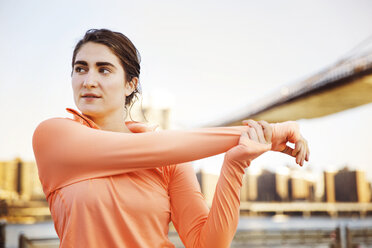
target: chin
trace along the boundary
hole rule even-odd
[[[86,115],[93,116],[98,115],[103,112],[102,109],[101,110],[98,106],[90,105],[84,105],[86,104],[78,106],[78,108],[82,113]]]

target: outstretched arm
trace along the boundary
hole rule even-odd
[[[99,130],[87,127],[67,118],[52,118],[41,122],[33,133],[33,148],[39,171],[39,176],[44,188],[44,192],[48,195],[51,191],[72,183],[90,178],[119,174],[141,169],[170,165],[199,159],[225,152],[232,147],[238,144],[240,133],[249,128],[245,126],[195,129],[188,131],[167,131],[140,133],[122,133]]]

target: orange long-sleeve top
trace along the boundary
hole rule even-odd
[[[91,119],[75,110],[67,108],[67,112],[73,113],[74,119],[58,117],[45,120],[38,125],[33,134],[33,147],[40,178],[49,206],[57,233],[60,239],[60,247],[175,247],[168,239],[169,222],[172,221],[185,247],[229,247],[237,227],[239,216],[239,197],[244,171],[243,163],[230,162],[225,156],[211,208],[209,209],[202,194],[191,164],[187,162],[223,153],[238,144],[241,131],[248,131],[246,126],[206,128],[184,131],[170,131],[144,132],[141,123],[124,122],[133,133],[123,133],[101,130]]]

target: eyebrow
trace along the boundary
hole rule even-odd
[[[88,65],[86,61],[84,61],[78,60],[80,61],[75,61],[74,65],[80,64],[81,65],[87,66]]]
[[[114,65],[108,62],[96,62],[96,66],[98,67],[103,66],[110,66],[114,68],[117,68]],[[81,65],[88,66],[88,63],[86,61],[78,60],[79,61],[75,61],[74,65],[80,64]]]
[[[108,62],[96,62],[96,65],[97,67],[102,66],[109,66],[115,68],[116,68],[114,65]]]

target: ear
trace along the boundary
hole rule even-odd
[[[126,82],[125,85],[125,95],[128,96],[134,91],[137,87],[138,82],[138,78],[137,77],[133,77],[131,81],[130,82]]]

